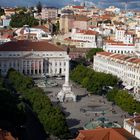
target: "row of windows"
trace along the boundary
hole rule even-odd
[[[76,35],[72,38],[84,39],[95,39],[95,36],[78,36]]]
[[[122,54],[129,53],[133,53],[133,51],[128,51],[124,50],[126,51],[122,50],[108,50],[108,52],[117,53]]]
[[[20,56],[20,54],[10,54],[7,56]],[[53,56],[53,54],[42,54],[42,56]],[[0,56],[5,56],[4,52],[3,54],[0,54]],[[39,56],[41,56],[41,54],[36,54]],[[59,56],[62,56],[62,54],[59,54]]]

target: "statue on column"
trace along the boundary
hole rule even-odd
[[[70,59],[68,55],[67,56],[66,60],[65,58],[66,65],[65,78],[65,82],[62,87],[61,91],[57,94],[57,98],[58,98],[60,102],[63,102],[67,100],[72,99],[74,101],[76,101],[76,96],[72,91],[72,85],[70,85],[69,80],[69,61]]]

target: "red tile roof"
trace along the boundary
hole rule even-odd
[[[86,35],[97,35],[98,33],[98,32],[90,30],[80,30],[79,33],[82,33]]]
[[[98,52],[97,54],[108,56],[112,55],[114,53],[108,52]]]
[[[64,51],[63,49],[56,46],[45,41],[42,41],[34,42],[27,40],[20,40],[16,41],[11,41],[0,45],[0,51],[33,51],[31,50],[36,51]]]
[[[97,55],[100,54],[98,55],[108,56],[108,58],[112,58],[117,60],[121,60],[132,63],[139,64],[140,64],[140,58],[136,58],[125,55],[121,54],[116,54],[108,52],[98,52]]]
[[[134,47],[134,44],[126,44],[122,42],[118,41],[110,40],[106,40],[105,42],[110,45],[117,45],[118,47],[121,46],[130,46]]]
[[[120,128],[97,128],[99,129],[89,130],[80,130],[80,132],[76,139],[77,140],[127,140],[129,139],[138,140],[137,138],[125,130],[126,129]]]
[[[78,9],[84,9],[84,6],[72,6],[73,8]]]
[[[48,27],[47,27],[43,25],[40,25],[32,27],[34,28],[41,29],[45,32],[49,32],[49,31]]]
[[[11,134],[11,133],[0,129],[0,140],[16,140]]]

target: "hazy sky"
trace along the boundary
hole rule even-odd
[[[47,6],[51,6],[60,7],[71,3],[75,3],[79,4],[77,3],[81,2],[85,0],[0,0],[0,5],[3,6],[35,6],[38,1],[39,1],[43,4],[41,5]],[[126,1],[130,2],[128,4],[128,8],[140,8],[140,0],[88,0],[87,1],[91,2],[91,1],[97,5],[99,4],[99,1],[100,1],[100,6],[102,7],[106,6],[104,7],[108,7],[110,5],[115,5],[119,7],[123,7],[123,3],[122,2]],[[135,2],[137,1],[137,3]]]

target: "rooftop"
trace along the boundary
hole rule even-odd
[[[98,52],[97,55],[105,56],[109,58],[112,58],[116,60],[121,60],[125,62],[128,62],[136,64],[140,64],[140,58],[131,57],[126,55],[120,54],[116,54],[108,52]]]
[[[81,130],[80,129],[79,134],[76,139],[77,140],[131,140],[129,139],[134,140],[138,140],[137,138],[124,129],[122,128],[98,128],[94,130]]]
[[[13,41],[7,42],[3,44],[0,45],[0,51],[64,51],[63,49],[56,46],[47,42],[48,41],[38,41],[34,42],[27,40],[20,40],[16,41]]]

